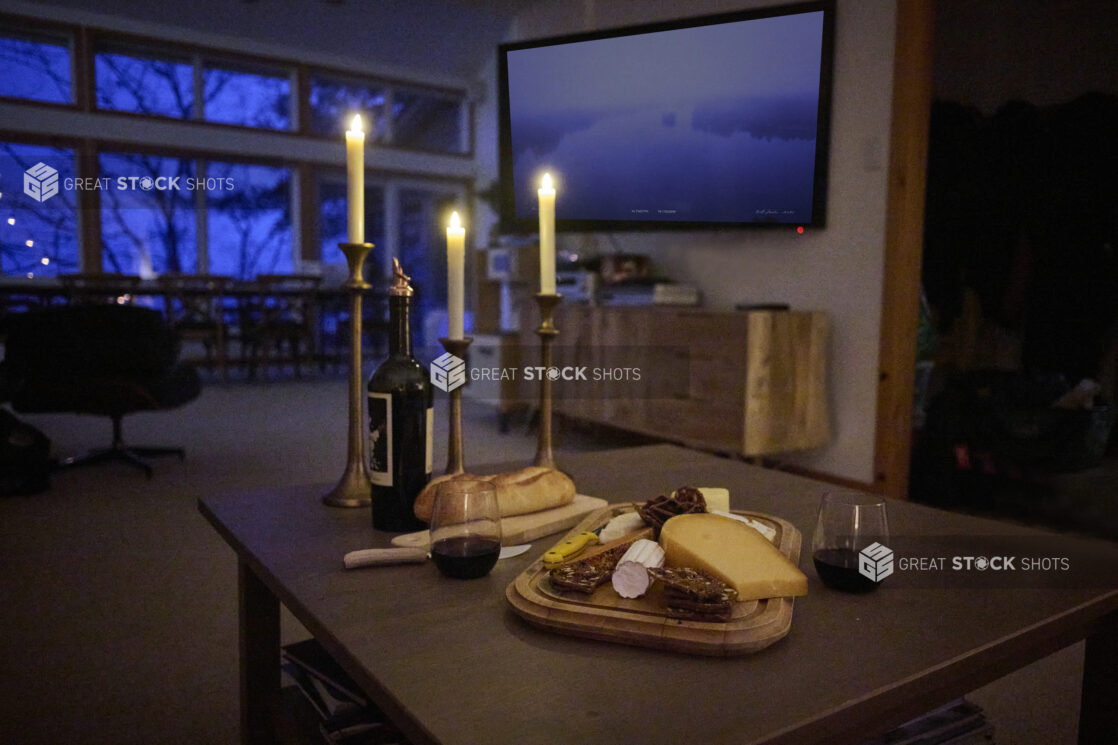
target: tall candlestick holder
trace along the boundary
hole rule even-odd
[[[461,418],[462,383],[449,391],[450,403],[448,446],[448,458],[445,473],[451,474],[465,473],[464,460],[464,453]],[[465,362],[468,348],[473,340],[471,336],[462,338],[440,338],[439,340],[445,351]]]
[[[553,343],[559,332],[554,323],[554,311],[562,299],[561,295],[553,293],[537,293],[535,297],[540,313],[541,323],[536,332],[541,340],[541,361],[543,369],[540,388],[538,442],[534,465],[548,468],[556,468],[552,452],[552,379],[550,373],[553,366]]]
[[[326,505],[340,507],[369,507],[371,503],[371,484],[368,465],[364,456],[364,442],[365,438],[363,410],[362,345],[363,300],[362,293],[371,287],[364,279],[362,268],[366,257],[374,245],[367,243],[338,243],[346,258],[350,274],[342,286],[350,294],[350,364],[349,387],[349,418],[346,468],[336,486],[321,499]]]

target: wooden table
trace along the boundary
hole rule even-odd
[[[552,543],[540,539],[525,556],[502,561],[488,577],[469,581],[446,580],[430,564],[345,571],[341,559],[348,550],[386,544],[389,536],[372,532],[367,511],[325,508],[318,500],[326,485],[274,489],[203,499],[199,508],[238,554],[243,742],[272,742],[273,716],[279,703],[279,603],[283,603],[416,744],[495,745],[735,743],[760,744],[858,743],[1075,642],[1087,638],[1079,743],[1094,745],[1118,743],[1118,589],[1027,590],[881,589],[868,595],[846,595],[820,586],[805,549],[800,562],[811,583],[808,596],[797,599],[791,633],[772,648],[734,659],[698,657],[563,636],[530,627],[508,608],[503,589]],[[683,484],[722,485],[731,488],[732,506],[776,514],[793,522],[809,542],[818,501],[825,484],[667,445],[568,456],[562,463],[582,492],[616,501],[643,500]],[[895,535],[984,535],[1020,532],[1009,526],[905,503],[890,504],[891,529]]]

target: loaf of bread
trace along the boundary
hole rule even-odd
[[[434,478],[419,494],[414,505],[414,512],[419,519],[429,522],[435,497],[442,485],[457,479],[483,479],[495,484],[501,517],[525,514],[561,506],[572,502],[576,493],[574,483],[567,475],[557,470],[535,466],[530,466],[521,470],[487,476],[477,476],[469,474],[444,475]]]

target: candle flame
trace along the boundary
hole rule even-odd
[[[356,133],[363,133],[363,122],[360,114],[355,114],[351,122],[350,131]]]
[[[545,172],[542,178],[541,188],[544,190],[552,190],[553,188],[552,180],[550,174]]]
[[[449,227],[456,230],[461,228],[461,223],[459,215],[456,210],[451,215],[450,220]]]

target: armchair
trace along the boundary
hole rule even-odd
[[[112,445],[61,461],[61,466],[98,463],[113,460],[128,462],[152,477],[152,468],[145,458],[167,455],[186,456],[182,447],[129,447],[123,442],[122,419],[133,412],[169,409],[185,404],[198,396],[202,387],[196,369],[178,362],[178,339],[158,311],[131,305],[70,305],[11,315],[0,378],[14,410],[23,413],[69,412],[110,417],[112,424]]]

